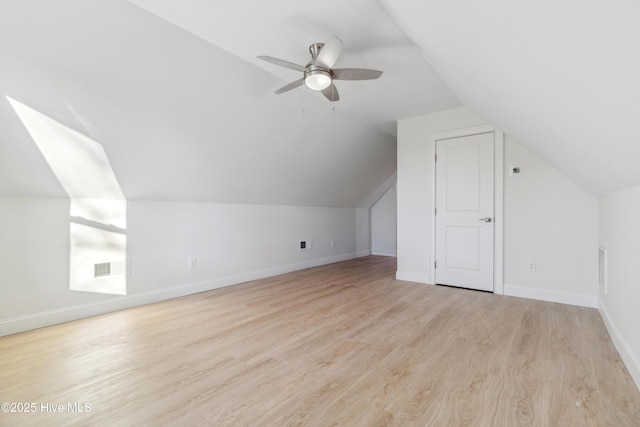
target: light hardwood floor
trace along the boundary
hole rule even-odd
[[[35,413],[0,413],[1,426],[154,426],[175,425],[290,426],[375,426],[396,425],[449,426],[640,426],[640,394],[615,350],[597,310],[394,280],[395,258],[366,257],[2,338],[0,338],[0,402],[36,403]],[[84,412],[69,412],[69,404],[78,403]],[[62,413],[51,412],[58,405],[63,405]]]

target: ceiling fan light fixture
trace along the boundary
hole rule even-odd
[[[310,70],[305,73],[304,81],[306,86],[315,91],[320,91],[325,89],[331,85],[332,79],[330,72],[323,70]]]
[[[279,95],[302,86],[307,86],[310,90],[321,91],[325,98],[331,102],[339,101],[340,97],[332,80],[373,80],[378,78],[382,75],[382,71],[357,68],[333,68],[340,56],[342,49],[342,41],[334,35],[327,43],[314,43],[308,48],[312,59],[304,66],[280,59],[262,55],[256,58],[276,65],[296,71],[304,73],[302,77],[276,90],[275,94]]]

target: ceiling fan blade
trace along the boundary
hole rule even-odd
[[[257,56],[257,58],[276,65],[291,69],[297,71],[304,72],[306,71],[306,67],[280,59],[267,56]]]
[[[276,91],[275,94],[281,94],[301,86],[304,84],[304,78],[300,79],[288,84],[281,88]]]
[[[332,102],[339,101],[339,95],[337,89],[333,83],[330,86],[322,90],[323,95],[330,101]]]
[[[348,68],[343,68],[341,69],[333,69],[332,72],[333,78],[337,80],[370,80],[379,78],[383,73],[382,71],[368,69]]]
[[[320,50],[317,56],[315,64],[328,69],[332,68],[337,61],[341,53],[342,49],[342,41],[338,37],[334,36],[328,40]]]

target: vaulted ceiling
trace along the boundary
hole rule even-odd
[[[102,145],[126,197],[131,200],[195,201],[340,206],[356,206],[395,172],[395,122],[399,119],[465,105],[516,139],[597,196],[640,183],[640,143],[635,121],[640,115],[640,62],[636,40],[640,40],[640,6],[634,0],[517,2],[505,0],[383,0],[323,1],[322,7],[298,1],[112,0],[7,0],[0,3],[0,195],[41,196],[67,196],[7,96]],[[257,60],[258,55],[274,56],[303,65],[309,60],[308,45],[328,40],[334,34],[344,41],[344,51],[336,66],[373,68],[385,71],[380,80],[336,83],[342,100],[332,104],[305,87],[277,96],[273,91],[300,77],[296,72]]]
[[[617,190],[640,184],[640,133],[637,125],[640,113],[640,2],[633,0],[538,0],[534,1],[490,0],[469,1],[465,0],[384,0],[391,14],[409,37],[421,47],[428,61],[462,103],[523,144],[594,195],[602,196]]]
[[[41,196],[68,196],[6,96],[102,144],[123,192],[128,200],[147,200],[306,205],[355,207],[395,172],[395,138],[392,118],[380,124],[351,113],[340,101],[335,106],[305,89],[277,97],[272,91],[286,82],[238,57],[126,1],[84,0],[15,0],[0,3],[0,195]],[[362,94],[375,88],[365,81]],[[246,38],[260,37],[247,31]]]

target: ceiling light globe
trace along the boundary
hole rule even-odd
[[[309,88],[313,90],[318,91],[325,89],[330,86],[332,81],[331,76],[328,71],[320,70],[314,70],[312,71],[308,71],[305,75],[305,83]]]

